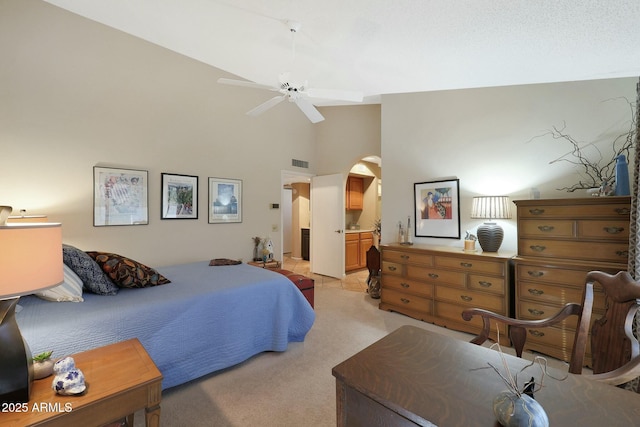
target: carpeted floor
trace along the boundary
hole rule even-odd
[[[378,300],[371,299],[366,292],[366,273],[359,272],[340,280],[311,275],[316,279],[315,298],[316,321],[303,343],[291,343],[285,352],[260,354],[239,365],[163,392],[161,425],[165,427],[234,426],[272,426],[285,427],[314,426],[336,426],[335,378],[331,375],[333,367],[403,325],[409,324],[469,341],[469,335],[441,328],[395,313],[378,310]],[[282,267],[309,275],[308,263],[287,260]],[[135,426],[144,426],[144,413],[140,410],[136,415]]]

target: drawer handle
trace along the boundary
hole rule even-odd
[[[405,304],[411,303],[410,302],[410,300],[405,298],[401,298],[400,301]]]
[[[407,289],[411,286],[407,283],[403,282],[399,284],[401,285],[400,286],[406,289]]]
[[[533,295],[535,296],[539,296],[544,294],[544,291],[536,289],[528,289],[528,292]]]
[[[616,255],[620,256],[621,257],[626,257],[624,258],[628,257],[628,251],[626,250],[622,250],[624,251],[616,251]]]
[[[625,230],[624,229],[623,227],[616,227],[613,226],[609,227],[603,227],[603,228],[606,233],[613,234],[618,234]]]
[[[544,332],[542,332],[538,330],[529,330],[529,333],[534,336],[537,337],[543,337],[545,335]]]
[[[407,260],[411,257],[408,255],[403,254],[399,257],[405,260]]]
[[[398,269],[394,266],[390,266],[387,268],[391,271],[395,271]]]
[[[531,315],[538,316],[542,316],[544,313],[545,312],[540,310],[534,309],[528,309]]]
[[[534,209],[530,209],[529,212],[533,215],[540,215],[544,213],[545,211],[544,209],[536,208]]]
[[[440,276],[438,274],[434,273],[428,273],[428,277],[433,278],[431,279],[436,279]]]
[[[483,281],[479,281],[478,283],[481,287],[488,288],[492,286],[492,284],[491,282]]]
[[[543,276],[544,274],[544,272],[540,271],[527,271],[527,274],[531,276],[531,277],[535,277],[538,278]]]
[[[536,252],[543,252],[545,249],[546,251],[546,246],[540,245],[532,245],[531,244],[530,249]]]
[[[466,262],[462,262],[459,264],[463,267],[467,268],[471,268],[473,264],[471,263]]]
[[[556,228],[554,226],[544,225],[542,226],[538,226],[538,229],[543,232],[547,232],[552,231]]]
[[[626,215],[630,213],[630,209],[628,208],[617,208],[613,210],[620,215]]]
[[[460,296],[460,297],[463,301],[468,302],[472,301],[473,298],[469,296],[463,295]]]

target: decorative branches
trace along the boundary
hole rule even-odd
[[[635,146],[637,126],[637,122],[633,104],[627,100],[630,112],[629,130],[614,137],[611,146],[613,156],[607,159],[593,141],[583,146],[574,138],[565,132],[566,123],[560,128],[554,126],[542,135],[537,136],[531,139],[550,136],[554,139],[567,141],[571,146],[573,150],[548,163],[566,162],[578,167],[581,177],[576,184],[558,189],[570,192],[581,189],[597,188],[607,184],[611,185],[615,180],[616,158],[623,154],[628,160],[631,156],[631,151]],[[597,153],[596,159],[587,158],[583,150],[587,147],[592,147]]]

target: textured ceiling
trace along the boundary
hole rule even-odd
[[[108,0],[45,0],[52,4],[206,63],[242,78],[263,84],[276,85],[280,72],[291,72],[293,81],[307,82],[313,88],[358,90],[365,95],[365,102],[378,102],[382,94],[640,76],[640,0]],[[288,20],[296,20],[301,26],[295,36],[289,31]]]

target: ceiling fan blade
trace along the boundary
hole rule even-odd
[[[252,116],[257,116],[261,114],[267,110],[275,106],[286,99],[286,95],[283,95],[274,97],[267,101],[259,105],[246,113],[247,115]]]
[[[248,81],[236,80],[233,79],[219,78],[217,82],[223,84],[237,86],[268,90],[273,91],[278,91],[279,89],[275,87],[252,82]]]
[[[309,102],[303,98],[298,98],[294,100],[296,104],[312,123],[316,123],[324,120],[324,118],[318,110]]]
[[[338,90],[326,89],[308,88],[306,92],[309,97],[327,99],[340,101],[363,102],[363,94],[359,92],[355,91]]]

